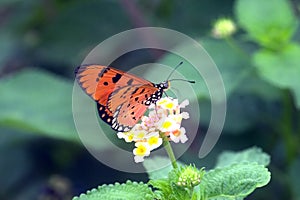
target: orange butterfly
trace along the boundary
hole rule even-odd
[[[115,130],[121,132],[129,131],[140,119],[144,114],[151,103],[156,103],[162,96],[164,91],[168,89],[170,85],[170,79],[157,84],[155,84],[147,80],[141,78],[134,75],[111,67],[98,65],[84,65],[79,67],[75,71],[76,79],[81,87],[91,98],[97,102],[98,112],[101,119],[108,124]],[[181,62],[178,66],[179,66],[183,63]],[[168,76],[170,77],[172,73]]]

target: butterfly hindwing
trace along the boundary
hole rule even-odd
[[[146,85],[137,85],[133,86],[127,86],[120,89],[110,95],[108,103],[107,108],[114,113],[113,120],[112,128],[119,131],[123,131],[127,129],[131,129],[138,121],[144,114],[146,112],[147,108],[151,101],[151,94],[155,94],[158,90],[158,88],[152,86]]]

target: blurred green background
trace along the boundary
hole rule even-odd
[[[190,149],[181,158],[182,162],[195,163],[199,168],[204,166],[208,169],[214,166],[218,154],[224,150],[241,150],[253,146],[258,146],[271,155],[271,165],[272,179],[269,185],[254,192],[248,199],[300,199],[300,116],[300,30],[298,25],[300,17],[300,2],[295,0],[271,0],[267,1],[253,0],[193,0],[189,1],[171,0],[155,0],[151,1],[133,0],[108,1],[58,0],[0,0],[0,159],[0,200],[25,199],[69,199],[73,196],[104,183],[124,182],[128,179],[147,182],[146,174],[127,174],[109,168],[99,162],[89,154],[80,142],[76,132],[72,116],[72,90],[74,78],[74,68],[82,62],[88,52],[105,39],[122,31],[143,26],[155,26],[169,28],[179,31],[200,42],[215,61],[223,77],[226,89],[228,107],[225,127],[220,139],[211,153],[205,158],[200,160],[197,155],[208,124],[210,103],[208,95],[200,91],[197,95],[201,104],[201,114],[204,118],[200,125],[199,134]],[[222,17],[231,18],[236,24],[237,30],[235,34],[219,38],[212,35],[213,24]],[[138,61],[129,57],[117,62],[133,65],[137,63],[159,60],[170,60],[170,66],[175,62],[165,54],[159,53],[159,57],[140,56]]]

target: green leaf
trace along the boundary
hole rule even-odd
[[[278,50],[288,43],[295,31],[297,27],[297,21],[292,9],[288,0],[271,0],[267,1],[255,0],[238,0],[235,6],[235,11],[239,24],[249,33],[250,37],[263,46],[272,49]]]
[[[158,179],[167,178],[168,176],[168,174],[173,168],[170,161],[171,160],[166,157],[158,156],[154,156],[152,157],[147,159],[143,162],[143,166],[144,166],[149,176],[149,179],[153,179],[151,180]],[[178,161],[177,163],[179,166],[183,166],[184,164]]]
[[[157,199],[168,200],[190,200],[191,198],[191,197],[187,189],[181,187],[176,185],[176,184],[167,179],[161,179],[159,180],[150,180],[149,183],[151,185],[158,190],[155,191],[155,194]]]
[[[168,199],[169,197],[172,193],[172,188],[168,179],[167,178],[165,179],[159,179],[151,180],[150,179],[149,184],[158,190],[155,190],[155,196],[159,199]]]
[[[0,126],[6,126],[38,133],[44,134],[51,137],[72,140],[78,140],[72,116],[72,104],[71,100],[72,92],[72,84],[69,82],[61,78],[42,71],[32,70],[25,70],[16,74],[6,77],[0,80],[0,97],[1,95],[0,104]]]
[[[74,197],[73,200],[97,200],[101,199],[110,200],[129,200],[133,199],[138,200],[152,200],[154,199],[154,195],[152,191],[148,186],[147,184],[128,181],[127,182],[122,184],[116,183],[113,186],[112,184],[99,186],[97,189],[93,189],[87,192],[86,194],[82,194],[78,197]]]
[[[294,95],[296,104],[299,109],[300,107],[300,88],[299,83],[300,67],[299,62],[300,64],[300,46],[295,44],[291,44],[279,52],[275,52],[267,50],[261,50],[254,54],[254,64],[257,69],[259,74],[263,79],[280,88],[286,88],[291,90]]]
[[[223,79],[227,96],[229,96],[240,84],[243,79],[244,79],[251,69],[249,67],[248,58],[246,58],[243,52],[241,52],[229,45],[229,43],[224,40],[216,40],[203,38],[200,42],[212,58],[221,74]],[[239,45],[238,41],[234,41]]]
[[[165,172],[167,174],[167,178],[157,179],[153,179],[149,181],[149,184],[153,186],[153,187],[157,189],[155,192],[157,198],[160,199],[174,200],[193,199],[197,199],[199,196],[199,192],[201,191],[193,191],[196,185],[198,185],[204,174],[204,170],[203,169],[199,170],[195,167],[191,165],[187,166],[183,166],[183,165],[176,169],[172,169],[169,173]]]
[[[230,151],[226,151],[220,154],[218,158],[216,166],[218,167],[222,167],[230,165],[235,163],[246,162],[244,161],[252,162],[256,162],[261,165],[267,166],[270,162],[270,156],[262,151],[262,149],[257,147],[253,147],[242,151],[236,152]]]
[[[201,184],[200,185],[201,189],[205,190],[206,195],[209,200],[231,200],[242,199],[254,191],[256,188],[265,186],[270,180],[270,173],[267,168],[262,165],[255,163],[237,163],[239,164],[234,164],[222,168],[218,168],[210,171],[205,174]]]

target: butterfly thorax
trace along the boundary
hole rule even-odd
[[[151,103],[156,104],[156,102],[160,99],[161,99],[162,96],[164,91],[168,90],[170,85],[169,81],[164,81],[158,84],[154,84],[154,87],[158,88],[157,89],[157,91],[152,94],[147,100],[145,103],[146,106],[147,104],[147,106],[151,104]]]

